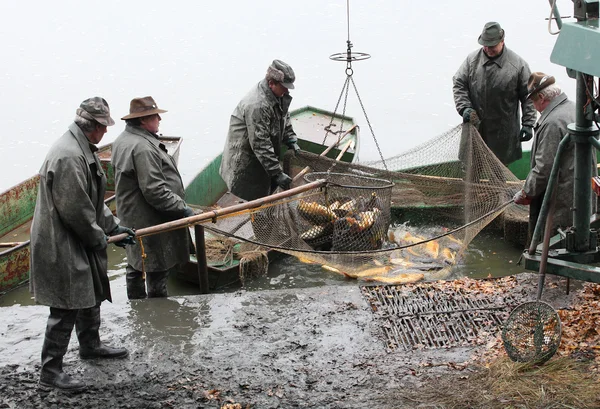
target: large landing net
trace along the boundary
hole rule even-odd
[[[387,283],[402,283],[445,278],[459,261],[469,243],[481,230],[498,216],[524,221],[528,218],[526,208],[512,204],[512,196],[523,184],[490,152],[473,125],[465,124],[456,127],[434,139],[403,154],[386,159],[387,170],[378,162],[357,164],[339,162],[305,152],[292,158],[290,168],[293,175],[308,165],[313,170],[299,182],[306,183],[321,179],[327,180],[325,187],[232,215],[205,226],[216,234],[290,254],[307,263],[318,263],[328,270],[357,279]]]

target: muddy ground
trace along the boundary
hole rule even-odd
[[[417,388],[427,379],[459,377],[470,371],[473,356],[485,352],[485,345],[438,350],[388,351],[382,337],[382,330],[358,286],[331,286],[329,287],[177,297],[110,304],[103,303],[101,337],[108,344],[126,346],[130,352],[128,359],[115,361],[83,361],[78,358],[78,345],[73,335],[65,360],[65,371],[90,384],[87,391],[76,394],[38,390],[39,359],[48,307],[32,306],[0,309],[0,408],[368,408],[436,407],[401,396],[403,391]],[[524,299],[535,297],[536,275],[519,275],[517,291]],[[568,305],[570,301],[562,285],[545,291],[544,298],[556,308]]]

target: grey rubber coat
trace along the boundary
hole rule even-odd
[[[65,134],[52,145],[40,170],[40,183],[31,230],[31,260],[30,289],[37,303],[56,308],[67,309],[80,309],[93,307],[106,299],[111,300],[110,288],[107,273],[107,246],[106,235],[114,229],[119,222],[104,203],[106,179],[95,150],[79,127],[73,122]]]
[[[541,114],[535,128],[535,133],[531,153],[531,169],[526,179],[523,189],[528,197],[533,198],[530,207],[530,217],[533,228],[540,212],[542,202],[548,183],[551,171],[559,143],[567,133],[567,125],[576,121],[575,104],[567,98],[566,94],[562,93],[553,99]],[[571,210],[573,206],[574,172],[574,165],[575,159],[574,144],[570,143],[563,152],[560,165],[553,221],[553,228],[573,226],[573,214]],[[595,170],[596,160],[593,160]],[[595,199],[592,208],[595,209]],[[597,174],[594,169],[593,174]]]
[[[240,101],[231,116],[228,133],[222,158],[220,173],[228,188],[235,195],[246,200],[251,200],[266,196],[271,193],[272,181],[275,176],[282,172],[279,157],[282,143],[289,145],[295,143],[297,139],[292,127],[288,110],[292,99],[289,93],[280,98],[276,97],[270,89],[266,80],[262,80]]]
[[[115,189],[117,213],[123,224],[132,228],[139,229],[175,220],[184,217],[184,210],[186,206],[184,187],[174,159],[155,135],[138,126],[126,125],[125,129],[117,138],[113,144],[112,153],[112,162],[115,173]],[[165,271],[184,264],[189,260],[190,243],[188,229],[179,229],[173,231],[147,236],[126,248],[128,262],[135,270],[148,272]],[[142,250],[140,242],[142,242],[146,258],[142,259]]]
[[[501,56],[491,59],[480,49],[469,54],[456,73],[453,78],[453,92],[456,109],[461,116],[466,108],[471,108],[475,109],[480,120],[479,132],[488,146],[504,164],[508,164],[523,157],[519,135],[521,126],[533,126],[536,118],[536,112],[531,101],[525,99],[527,92],[527,83],[531,73],[528,64],[520,57],[505,46]],[[522,123],[520,125],[520,114],[519,105],[523,114]]]

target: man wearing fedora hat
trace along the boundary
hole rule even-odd
[[[536,113],[531,101],[527,100],[527,83],[530,73],[529,65],[518,55],[506,47],[504,41],[505,33],[498,22],[487,22],[478,40],[482,48],[469,54],[453,78],[453,92],[456,109],[463,118],[463,122],[479,123],[479,132],[489,148],[505,165],[521,158],[522,154],[521,142],[530,140],[533,136],[533,125],[535,121]],[[521,125],[520,120],[519,104],[522,114]]]
[[[115,172],[115,189],[117,216],[134,228],[142,228],[190,216],[195,213],[184,202],[184,187],[175,162],[157,136],[162,114],[168,111],[159,108],[151,96],[135,98],[131,101],[129,114],[120,119],[127,121],[125,129],[113,143],[112,162]],[[127,295],[129,299],[167,296],[167,280],[170,270],[180,268],[189,261],[190,246],[189,233],[185,228],[146,237],[143,240],[145,258],[139,243],[126,248],[128,263],[126,270]]]
[[[230,192],[244,200],[252,200],[269,195],[278,187],[285,189],[289,188],[292,179],[283,171],[279,159],[282,142],[297,153],[300,149],[291,122],[288,110],[292,100],[288,90],[294,89],[295,73],[289,65],[280,60],[274,60],[268,68],[264,79],[254,86],[238,104],[231,116],[228,133],[222,158],[220,173]]]
[[[103,300],[112,300],[107,272],[107,236],[128,233],[127,237],[116,244],[123,247],[134,242],[134,232],[121,224],[105,204],[106,177],[96,152],[96,145],[101,141],[109,126],[114,124],[107,101],[102,98],[95,97],[84,100],[77,109],[75,118],[65,134],[52,145],[39,172],[40,182],[31,230],[30,289],[37,303],[49,306],[50,310],[41,355],[42,361],[40,379],[40,386],[70,390],[80,390],[86,386],[83,382],[73,379],[63,371],[63,358],[67,350],[72,331],[75,326],[80,347],[79,354],[82,359],[109,358],[125,358],[129,352],[123,348],[112,348],[103,344],[99,338],[100,316],[100,305]]]
[[[526,179],[523,189],[517,192],[514,197],[515,203],[530,206],[529,227],[529,240],[533,233],[538,218],[558,146],[563,137],[568,134],[567,126],[576,121],[575,105],[566,95],[556,83],[554,77],[541,72],[533,72],[529,78],[527,98],[531,100],[535,108],[541,114],[535,126],[535,133],[531,153],[531,169]],[[568,227],[573,225],[574,162],[575,158],[574,143],[570,143],[561,155],[557,185],[555,185],[555,198],[553,222],[553,233],[560,227]],[[596,161],[593,160],[593,175],[597,174]],[[595,196],[592,196],[593,204],[592,209],[595,214]]]

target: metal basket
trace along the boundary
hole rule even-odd
[[[301,229],[305,232],[304,237],[309,244],[317,242],[321,247],[329,248],[333,251],[366,251],[380,249],[387,236],[391,218],[390,211],[393,183],[387,180],[349,174],[318,172],[305,175],[304,179],[309,183],[323,178],[328,181],[324,196],[311,203],[300,203],[297,209],[304,221]]]
[[[502,331],[502,338],[505,349],[510,359],[517,362],[528,362],[540,364],[549,360],[557,352],[561,339],[561,322],[557,312],[547,303],[540,301],[522,303],[512,311]]]

